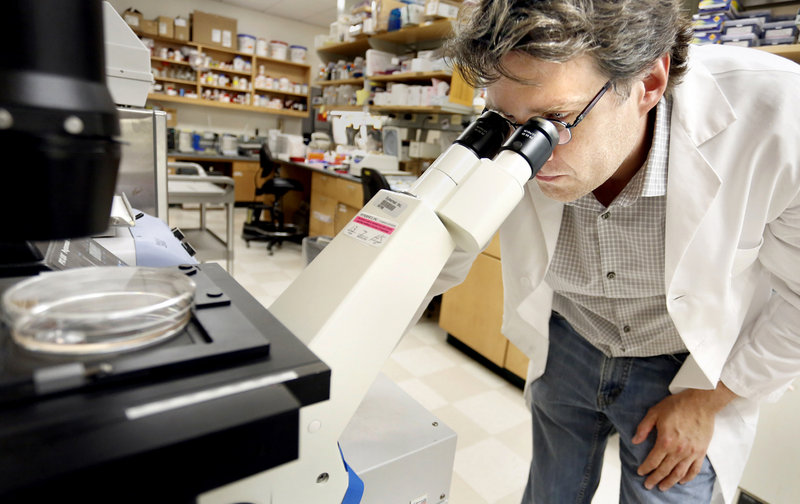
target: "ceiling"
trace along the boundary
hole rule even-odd
[[[337,19],[338,10],[337,5],[337,0],[220,0],[225,3],[273,15],[327,28]]]

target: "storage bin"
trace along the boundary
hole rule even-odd
[[[765,21],[764,18],[758,17],[753,18],[745,18],[725,21],[723,25],[723,35],[737,36],[739,35],[754,34],[759,37],[762,32]]]
[[[730,45],[746,47],[755,47],[760,45],[760,39],[755,33],[746,33],[748,34],[730,35],[724,35],[720,38],[722,45]]]
[[[290,58],[291,62],[301,63],[305,63],[306,60],[307,48],[303,46],[299,45],[291,45],[289,50]]]
[[[698,7],[698,13],[701,14],[723,13],[732,19],[738,17],[738,11],[740,10],[740,6],[736,0],[700,0]]]
[[[272,40],[270,43],[270,57],[274,59],[285,60],[287,59],[288,45],[287,43],[282,41]]]
[[[712,15],[700,15],[696,14],[692,16],[692,28],[696,31],[706,31],[721,32],[725,22],[731,19],[726,15],[722,14]]]
[[[256,39],[254,36],[246,34],[238,34],[238,51],[249,54],[255,54],[255,49]]]
[[[776,45],[789,45],[795,43],[796,37],[790,36],[791,37],[769,38],[761,39],[760,44],[761,46]]]
[[[268,48],[268,44],[265,38],[258,38],[256,44],[256,53],[258,56],[267,57],[269,56]]]
[[[700,45],[707,44],[719,44],[720,42],[721,34],[718,32],[714,32],[696,31],[693,36],[692,43]]]
[[[773,39],[796,38],[798,33],[798,28],[793,20],[783,21],[764,23],[764,33],[763,35],[764,39]]]

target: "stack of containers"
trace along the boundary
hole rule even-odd
[[[793,44],[797,41],[798,33],[797,19],[794,14],[775,16],[770,9],[741,12],[738,19],[725,21],[723,28],[723,34],[721,38],[723,44],[737,45],[750,47],[755,46]]]
[[[727,45],[734,45],[748,47],[759,46],[764,29],[765,24],[770,20],[771,11],[767,9],[766,10],[750,11],[739,13],[739,18],[723,22],[723,32],[721,38],[721,43]]]
[[[698,13],[693,16],[693,22],[694,36],[692,42],[696,44],[720,44],[723,33],[724,22],[737,19],[740,8],[737,0],[701,0],[698,5]]]
[[[776,16],[772,16],[769,21],[765,23],[761,41],[761,45],[773,45],[794,44],[798,39],[798,24],[800,24],[800,10],[796,17],[792,15]]]

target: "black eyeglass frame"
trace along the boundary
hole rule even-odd
[[[559,132],[559,140],[558,145],[563,145],[568,143],[571,141],[572,137],[571,129],[578,125],[588,114],[602,97],[612,86],[612,82],[608,81],[594,97],[589,103],[578,115],[575,120],[570,125],[560,120],[543,117],[543,119],[547,120],[555,124]],[[522,124],[509,121],[514,129],[519,128]],[[566,141],[562,139],[562,131],[566,131],[567,135]],[[558,128],[559,124],[564,129]]]

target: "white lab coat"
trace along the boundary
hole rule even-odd
[[[671,384],[672,393],[687,388],[713,388],[721,377],[728,387],[744,398],[736,399],[718,415],[708,455],[718,475],[713,502],[732,502],[754,438],[759,399],[776,399],[800,372],[800,65],[755,49],[721,46],[692,48],[688,75],[674,91],[669,158],[665,242],[665,277],[667,308],[676,327],[691,354]],[[530,358],[528,385],[544,372],[548,348],[548,325],[553,293],[543,281],[558,238],[563,205],[542,195],[535,181],[527,183],[525,196],[503,225],[500,232],[504,293],[503,334]],[[455,255],[438,288],[464,278],[474,257]]]

